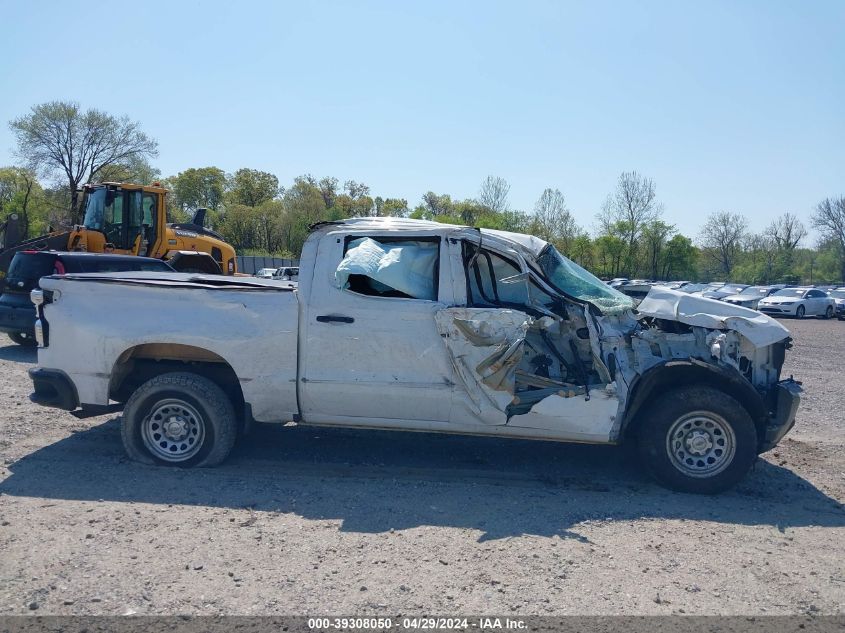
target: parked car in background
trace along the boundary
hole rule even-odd
[[[835,314],[839,320],[845,320],[845,288],[838,288],[840,289],[833,290],[828,293],[830,297],[834,299],[835,303]]]
[[[7,333],[14,342],[21,345],[32,346],[36,344],[34,333],[36,314],[34,305],[30,302],[30,291],[39,287],[40,278],[49,275],[71,273],[97,273],[133,271],[140,272],[175,272],[167,262],[159,259],[126,255],[119,255],[79,252],[37,251],[21,251],[13,257],[0,297],[0,331]]]
[[[750,286],[746,288],[741,292],[737,294],[724,297],[722,300],[728,303],[757,310],[760,300],[784,288],[784,285],[772,285],[770,286]]]
[[[277,268],[262,268],[256,272],[254,276],[258,278],[270,279],[274,278]]]
[[[298,282],[299,272],[299,267],[279,267],[276,271],[273,277],[275,279]]]
[[[721,300],[726,297],[738,294],[748,287],[746,284],[738,284],[728,283],[720,286],[711,288],[700,292],[700,295],[706,298]]]
[[[758,310],[768,314],[786,316],[794,316],[799,319],[808,316],[816,316],[824,318],[830,318],[834,316],[836,306],[834,298],[819,289],[803,287],[805,288],[784,288],[760,300],[758,304]]]
[[[699,283],[691,282],[687,282],[675,289],[681,292],[688,294],[696,293],[709,288],[708,284]]]
[[[677,290],[691,283],[687,281],[668,281],[666,282],[657,282],[653,285],[656,285],[667,288]]]

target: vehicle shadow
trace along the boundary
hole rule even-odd
[[[155,503],[251,509],[256,512],[291,513],[310,519],[340,520],[342,531],[373,533],[427,526],[459,527],[480,531],[479,541],[528,534],[585,540],[575,527],[584,520],[627,521],[643,518],[699,519],[730,524],[774,526],[781,529],[804,526],[845,527],[845,507],[788,469],[760,460],[751,475],[735,490],[712,498],[668,492],[650,481],[627,450],[622,448],[414,433],[401,433],[261,425],[238,445],[228,463],[214,469],[185,469],[146,466],[129,462],[122,453],[117,418],[103,424],[83,430],[7,465],[10,472],[0,486],[0,494],[53,499]]]
[[[8,339],[4,341],[0,339],[0,360],[4,360],[29,364],[35,364],[37,361],[37,347],[27,347],[12,343],[5,345],[4,344]],[[6,337],[1,332],[0,337]]]

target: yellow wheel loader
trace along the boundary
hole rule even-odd
[[[68,231],[57,232],[20,242],[16,215],[10,215],[0,228],[4,233],[4,250],[0,251],[0,281],[4,278],[15,252],[26,250],[55,250],[126,254],[152,257],[167,260],[178,271],[234,275],[238,271],[235,250],[220,234],[203,227],[205,209],[199,209],[190,223],[175,224],[166,222],[166,189],[156,184],[152,186],[108,182],[100,184],[88,184],[83,187],[83,223]]]

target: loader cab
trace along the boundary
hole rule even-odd
[[[146,256],[154,256],[155,245],[158,240],[161,229],[159,218],[164,209],[158,209],[163,200],[163,194],[157,191],[150,191],[144,188],[128,188],[115,184],[108,183],[102,185],[86,186],[83,226],[90,231],[102,234],[104,241],[101,249],[105,252],[125,253]],[[87,250],[100,251],[100,248],[92,248],[89,243]]]

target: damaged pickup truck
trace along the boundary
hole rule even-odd
[[[121,438],[130,457],[141,462],[182,466],[213,466],[225,460],[239,435],[255,421],[421,431],[608,444],[636,442],[645,466],[662,484],[680,491],[715,494],[742,479],[760,453],[771,449],[793,426],[801,392],[799,383],[779,377],[790,340],[787,329],[758,312],[665,289],[653,289],[635,312],[630,300],[560,254],[553,245],[527,235],[412,220],[365,218],[315,225],[304,246],[298,290],[255,279],[145,273],[45,277],[32,297],[37,309],[38,366],[30,370],[36,403],[73,411],[79,418],[123,409]]]

